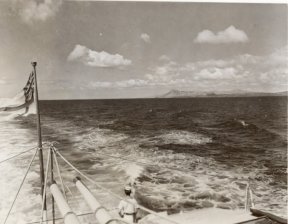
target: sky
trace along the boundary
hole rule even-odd
[[[47,0],[14,0],[0,2],[0,98],[11,98],[23,88],[32,68],[31,61],[38,61],[37,74],[40,99],[87,99],[110,98],[138,98],[159,96],[173,89],[186,91],[209,92],[238,91],[271,92],[286,91],[288,74],[287,61],[288,48],[287,43],[287,5],[283,4],[211,3],[173,2],[98,2]]]

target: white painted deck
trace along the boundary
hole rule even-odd
[[[169,218],[177,222],[177,223],[186,224],[212,224],[210,223],[217,224],[231,224],[246,221],[253,219],[255,219],[256,218],[249,213],[250,212],[246,212],[243,210],[229,210],[214,208],[208,208],[206,209],[202,209],[196,210],[189,212],[184,212],[177,214],[169,215]],[[152,215],[148,215],[140,221],[139,220],[139,224],[172,224],[167,221],[161,219]],[[163,216],[167,216],[167,214],[163,212],[162,214]]]

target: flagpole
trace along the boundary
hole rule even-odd
[[[40,171],[41,189],[41,195],[43,199],[44,189],[44,175],[43,156],[42,144],[41,125],[39,108],[38,89],[37,82],[36,70],[37,62],[32,62],[33,70],[34,74],[35,92],[34,90],[35,96],[35,103],[36,107],[37,123],[38,141],[38,147],[40,167]],[[46,200],[46,195],[44,198],[44,205],[43,210],[46,211],[47,211]],[[46,212],[42,213],[45,214],[45,213]]]
[[[54,174],[53,159],[53,151],[51,147],[50,150],[50,155],[51,159],[50,164],[51,171],[50,169],[51,183],[54,183]],[[54,201],[54,197],[55,196],[51,195],[52,201],[52,213],[53,223],[51,224],[55,224],[55,204],[54,206],[55,202],[54,204],[55,199]]]

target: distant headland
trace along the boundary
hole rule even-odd
[[[186,91],[176,90],[174,89],[162,95],[157,96],[156,98],[178,98],[207,97],[249,97],[268,96],[288,96],[288,91],[276,92],[272,93],[266,92],[250,92],[241,90],[217,92],[210,91],[204,92],[190,91]]]

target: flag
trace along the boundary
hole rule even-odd
[[[35,77],[33,71],[29,76],[28,80],[22,91],[16,95],[13,99],[11,99],[8,105],[9,106],[1,107],[0,106],[0,111],[17,111],[22,109],[26,109],[25,110],[23,113],[23,114],[27,114],[29,112],[29,108],[34,101],[34,95],[35,81]]]

